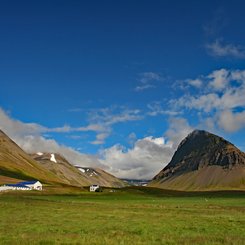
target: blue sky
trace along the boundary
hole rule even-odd
[[[1,114],[0,127],[27,151],[35,151],[39,147],[30,141],[40,139],[40,150],[51,150],[63,154],[76,164],[101,166],[120,177],[150,178],[168,162],[180,140],[195,128],[205,129],[225,137],[243,150],[245,149],[245,102],[243,96],[245,89],[245,36],[244,25],[245,21],[243,1],[155,1],[5,1],[0,4],[0,102]]]

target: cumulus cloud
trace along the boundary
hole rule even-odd
[[[230,72],[228,70],[224,69],[219,69],[221,70],[216,70],[212,72],[212,73],[207,76],[208,79],[210,79],[209,84],[209,86],[215,90],[219,91],[223,90],[227,86],[230,81]]]
[[[8,132],[9,136],[12,137],[16,135],[22,136],[25,135],[38,135],[47,131],[48,130],[47,128],[35,123],[24,123],[18,120],[12,119],[4,110],[0,108],[0,129],[4,130],[4,131]]]
[[[207,90],[200,91],[202,92],[194,96],[192,95],[187,95],[180,98],[172,102],[178,107],[186,107],[190,109],[195,109],[202,110],[206,112],[209,112],[213,110],[219,110],[232,109],[238,107],[245,107],[245,78],[244,71],[229,71],[222,69],[213,72],[205,78],[207,83]],[[235,81],[235,84],[231,83]]]
[[[218,39],[213,42],[206,45],[206,48],[209,54],[216,57],[231,57],[235,58],[244,59],[245,57],[245,47],[237,45],[231,44],[226,44],[221,41],[221,40]]]
[[[169,161],[173,153],[173,149],[171,144],[165,142],[163,137],[157,138],[149,137],[145,137],[145,138],[137,140],[131,149],[126,149],[120,145],[115,145],[102,151],[100,157],[102,158],[100,159],[101,163],[108,166],[110,171],[114,174],[122,178],[150,179],[162,169]]]
[[[172,106],[177,109],[181,108],[185,108],[198,111],[198,113],[207,113],[214,116],[207,118],[206,123],[209,127],[217,126],[228,132],[235,131],[245,127],[244,120],[243,122],[245,103],[245,70],[231,70],[221,69],[214,71],[208,75],[202,77],[203,81],[206,85],[205,89],[201,90],[195,95],[185,95],[175,100],[171,101]]]
[[[170,127],[163,137],[154,137],[150,136],[140,139],[136,140],[131,148],[126,148],[123,146],[118,144],[104,150],[100,154],[100,159],[101,163],[108,166],[110,172],[122,178],[150,179],[154,177],[157,173],[169,163],[173,154],[181,140],[183,140],[192,130],[192,128],[184,118],[172,118],[169,122]]]
[[[245,123],[245,111],[241,112],[237,112],[235,113],[230,110],[226,110],[221,112],[218,114],[218,125],[223,129],[228,132],[233,132],[238,130],[244,127]]]

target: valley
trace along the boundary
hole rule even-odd
[[[143,187],[128,187],[110,192],[110,188],[101,193],[90,193],[86,191],[67,189],[67,192],[56,194],[50,190],[42,192],[0,193],[0,213],[1,217],[0,230],[0,239],[2,244],[90,244],[99,245],[104,244],[108,245],[127,244],[145,245],[150,244],[214,244],[245,244],[245,192],[179,192]],[[16,222],[8,222],[12,219]]]

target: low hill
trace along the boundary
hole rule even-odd
[[[195,130],[182,141],[169,164],[155,176],[149,184],[149,186],[167,189],[184,190],[214,190],[237,189],[245,189],[245,154],[232,144],[224,139],[218,136],[202,130]]]

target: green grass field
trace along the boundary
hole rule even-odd
[[[245,244],[245,192],[236,192],[198,193],[199,194],[164,191],[148,188],[127,188],[120,191],[110,192],[106,190],[101,193],[78,192],[74,194],[55,195],[48,192],[8,192],[0,195],[0,244],[6,244],[117,244],[127,244],[131,245],[144,244]]]

